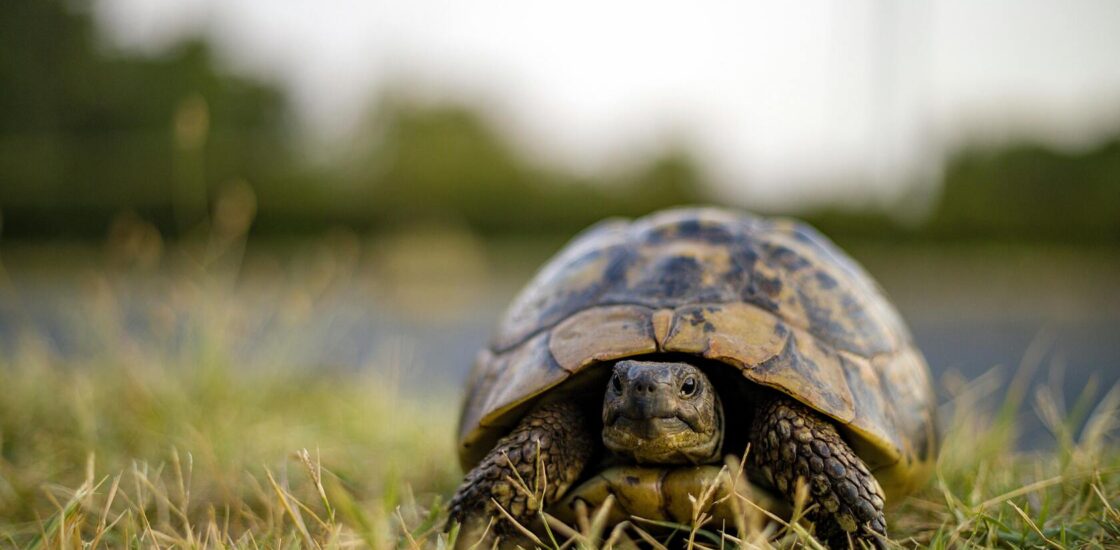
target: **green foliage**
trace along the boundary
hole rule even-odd
[[[206,223],[207,206],[232,179],[249,183],[257,197],[256,235],[304,235],[343,226],[362,231],[397,230],[435,222],[490,235],[568,235],[608,215],[636,216],[671,205],[717,201],[687,148],[669,149],[631,170],[579,176],[560,168],[539,166],[474,110],[452,104],[417,104],[405,95],[384,97],[365,122],[351,156],[327,166],[312,164],[300,150],[301,137],[289,119],[289,105],[277,87],[223,73],[204,41],[191,40],[153,58],[105,50],[87,14],[60,0],[15,0],[0,21],[0,209],[5,237],[70,237],[101,239],[120,212],[134,212],[166,235],[180,237]],[[1079,154],[1033,145],[963,148],[949,159],[940,194],[926,221],[904,226],[890,210],[848,211],[828,207],[801,215],[839,240],[978,239],[1117,242],[1120,238],[1120,136]]]
[[[0,19],[0,197],[7,235],[72,235],[103,236],[111,217],[121,210],[134,210],[170,228],[172,215],[183,217],[183,223],[197,223],[205,205],[207,189],[237,178],[262,181],[279,178],[293,169],[287,153],[287,110],[280,94],[271,88],[217,72],[209,48],[198,40],[182,44],[160,58],[150,59],[102,52],[87,15],[70,9],[66,2],[21,0],[7,4],[5,17]],[[172,214],[177,198],[199,196],[189,211]]]
[[[567,175],[532,167],[474,113],[460,108],[414,108],[403,106],[388,110],[383,121],[384,137],[371,159],[374,170],[363,187],[369,191],[372,205],[381,210],[381,219],[404,222],[417,218],[451,217],[483,232],[570,233],[610,215],[635,216],[659,207],[702,200],[700,177],[687,155],[677,152],[655,161],[653,165],[614,181],[584,182]]]
[[[1120,243],[1120,139],[1120,134],[1085,152],[1068,153],[1033,144],[1014,144],[997,147],[969,147],[961,149],[949,160],[935,205],[927,218],[916,224],[903,225],[888,212],[827,209],[807,214],[806,219],[827,233],[841,239],[884,240],[976,240],[1073,242],[1111,244]]]
[[[1063,240],[1120,241],[1120,136],[1113,139],[1083,153],[1063,153],[1036,145],[1018,145],[994,150],[972,149],[961,151],[949,164],[940,201],[928,225],[927,232],[940,238],[983,237],[1019,240]]]
[[[684,153],[675,150],[617,181],[580,181],[571,175],[534,166],[474,112],[457,106],[419,106],[403,101],[384,101],[367,123],[365,148],[330,168],[312,167],[294,148],[299,140],[287,118],[288,106],[278,89],[217,71],[211,50],[201,41],[188,42],[155,59],[101,51],[87,14],[67,9],[63,2],[19,0],[0,24],[0,153],[0,207],[4,215],[4,234],[10,237],[71,236],[100,239],[118,212],[135,211],[166,235],[182,235],[203,221],[217,189],[236,179],[249,182],[259,198],[257,234],[301,234],[343,225],[358,229],[399,228],[432,221],[463,225],[481,232],[567,234],[608,215],[635,215],[673,204],[705,200],[697,169]]]

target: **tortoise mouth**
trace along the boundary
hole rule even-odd
[[[693,430],[691,425],[676,415],[668,416],[634,418],[624,415],[619,415],[613,424],[607,426],[605,431],[617,431],[645,440],[652,440],[679,433]]]
[[[718,457],[720,439],[720,434],[707,434],[694,431],[687,422],[676,416],[666,417],[650,417],[639,419],[620,416],[613,422],[603,426],[602,441],[605,447],[616,456],[642,464],[698,464],[708,462]]]

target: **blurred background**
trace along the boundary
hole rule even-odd
[[[1101,395],[1120,378],[1120,5],[1112,1],[968,0],[774,3],[711,2],[688,12],[636,2],[541,4],[484,0],[469,3],[333,1],[310,4],[267,0],[12,0],[0,20],[0,358],[13,364],[28,356],[69,364],[95,357],[199,357],[220,349],[245,369],[287,367],[339,373],[386,368],[400,388],[453,395],[505,305],[537,268],[576,231],[606,216],[636,216],[671,205],[709,203],[807,219],[847,250],[877,278],[908,320],[941,388],[958,388],[990,373],[1027,397],[1040,385],[1059,388],[1060,408]],[[1028,419],[1022,446],[1048,445],[1044,423]]]

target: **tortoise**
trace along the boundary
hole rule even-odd
[[[938,451],[934,396],[928,368],[898,313],[865,271],[821,234],[804,223],[709,207],[668,209],[633,221],[607,219],[579,234],[537,273],[508,309],[488,347],[479,353],[468,379],[458,429],[458,455],[466,476],[450,503],[449,523],[462,522],[466,532],[511,537],[539,521],[541,510],[570,519],[578,501],[597,507],[613,494],[613,522],[632,516],[687,523],[692,514],[690,498],[710,487],[727,455],[746,455],[744,465],[754,502],[777,513],[787,513],[801,482],[808,486],[808,515],[819,537],[834,548],[860,541],[879,546],[886,536],[885,506],[926,482]],[[711,514],[718,520],[732,521],[726,498]]]

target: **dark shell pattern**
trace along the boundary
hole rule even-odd
[[[928,477],[936,453],[935,402],[927,368],[900,317],[870,277],[852,260],[812,228],[792,220],[768,219],[716,208],[691,208],[663,211],[635,221],[605,221],[584,231],[542,269],[511,305],[489,348],[480,353],[470,377],[459,429],[461,463],[470,468],[513,423],[522,407],[575,373],[605,361],[658,352],[689,353],[737,366],[748,379],[788,394],[834,419],[848,433],[857,452],[874,470],[888,495],[904,494]]]

